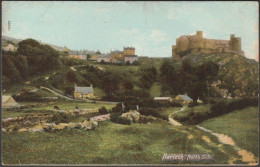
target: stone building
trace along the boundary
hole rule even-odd
[[[135,55],[135,48],[133,47],[124,47],[124,56],[133,55]]]
[[[138,61],[138,59],[137,55],[126,55],[124,61],[126,62],[124,63],[129,62],[131,64],[132,64],[136,61]]]
[[[102,60],[105,62],[111,62],[111,56],[108,54],[102,54],[98,56],[97,57],[97,62],[102,62]]]
[[[76,85],[75,84],[74,94],[74,98],[77,99],[85,99],[89,98],[94,97],[94,91],[92,85],[89,87],[79,87]]]
[[[235,37],[234,33],[230,35],[230,40],[226,40],[208,39],[203,38],[203,32],[201,31],[196,31],[198,32],[194,35],[183,35],[176,39],[176,45],[172,45],[172,57],[175,58],[179,58],[184,56],[188,54],[195,54],[206,53],[204,54],[211,53],[233,53],[244,56],[244,52],[241,49],[241,38],[239,37]]]
[[[17,49],[14,45],[10,44],[7,45],[7,46],[3,48],[3,50],[8,51],[16,51]]]
[[[116,51],[111,51],[110,54],[111,58],[113,62],[118,61],[123,61],[124,59],[124,52],[123,51],[115,50]]]

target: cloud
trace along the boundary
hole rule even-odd
[[[157,57],[162,56],[167,57],[165,56],[170,56],[171,49],[170,45],[168,46],[164,44],[167,43],[167,34],[163,31],[156,29],[152,30],[148,32],[142,32],[138,29],[136,28],[132,28],[134,29],[121,29],[119,30],[118,39],[123,45],[124,46],[128,46],[128,45],[132,46],[136,48],[136,54],[140,56],[146,56]]]
[[[166,41],[166,35],[168,35],[164,32],[159,30],[152,30],[151,34],[150,35],[150,39],[156,42],[156,43],[160,42],[158,43],[165,41]]]
[[[168,19],[171,20],[175,20],[180,18],[180,13],[179,15],[180,11],[178,10],[168,10]]]
[[[53,19],[53,16],[51,14],[47,13],[45,13],[45,15],[44,13],[40,19],[41,22],[45,22],[51,20],[49,19]]]

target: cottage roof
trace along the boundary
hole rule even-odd
[[[180,97],[184,100],[187,101],[193,101],[189,96],[185,95],[177,95]]]
[[[92,86],[90,87],[79,87],[75,86],[75,91],[77,92],[81,92],[79,93],[85,94],[94,93],[93,87]]]
[[[13,98],[10,96],[2,96],[2,103],[6,103],[9,99],[9,98]]]
[[[137,57],[137,55],[127,55],[124,57]]]
[[[170,100],[172,98],[170,97],[154,97],[154,100]]]
[[[104,54],[97,56],[101,58],[107,58],[105,57],[110,58],[110,55],[108,54]]]

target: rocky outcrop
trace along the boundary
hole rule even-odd
[[[127,120],[132,124],[133,123],[134,123],[138,122],[140,118],[140,113],[135,110],[131,110],[128,112],[124,113],[119,117]]]

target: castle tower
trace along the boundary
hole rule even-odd
[[[239,37],[235,37],[234,33],[233,35],[232,33],[230,36],[229,46],[229,50],[234,51],[241,51],[241,38]]]
[[[203,31],[197,31],[196,34],[198,39],[202,40],[203,38]]]

